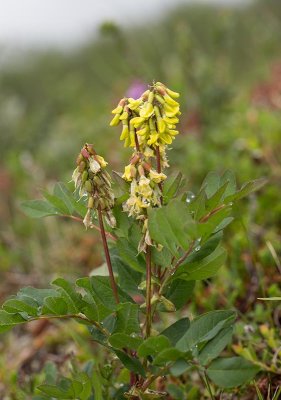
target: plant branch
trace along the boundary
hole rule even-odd
[[[83,321],[87,322],[93,325],[98,329],[104,334],[108,336],[109,335],[108,331],[103,328],[99,323],[93,320],[91,320],[84,316],[80,314],[69,314],[65,315],[44,315],[37,317],[32,318],[25,322],[29,322],[37,320],[41,320],[58,319],[69,319],[73,318],[82,320]]]
[[[106,261],[108,269],[110,281],[115,300],[118,305],[119,302],[119,298],[118,291],[113,272],[110,255],[107,242],[106,235],[103,222],[102,212],[100,206],[99,206],[97,212],[98,210],[98,216],[100,228],[100,231],[106,259]]]
[[[74,220],[78,222],[83,223],[83,219],[75,216],[65,214],[63,215],[59,215],[59,217],[66,218],[68,218]],[[114,240],[116,240],[116,237],[109,232],[105,232],[106,236],[111,239]],[[98,231],[99,232],[101,232],[101,228],[94,224],[91,224],[91,228],[92,228]]]
[[[134,129],[135,146],[138,153],[139,151],[140,153],[140,148],[138,138],[136,131],[136,129]]]
[[[190,245],[187,251],[185,252],[183,256],[179,258],[175,265],[168,271],[168,273],[162,283],[159,292],[159,294],[162,294],[165,286],[167,282],[170,278],[176,271],[179,266],[183,263],[190,254],[192,252],[195,242],[195,240],[193,240]]]
[[[170,364],[164,367],[160,370],[158,374],[150,376],[150,377],[145,380],[142,386],[142,391],[145,392],[145,390],[149,388],[149,387],[158,377],[163,375],[171,366],[173,363]]]
[[[223,208],[226,207],[226,204],[223,204],[219,206],[218,207],[211,211],[200,219],[199,222],[202,223],[206,222],[210,217]]]

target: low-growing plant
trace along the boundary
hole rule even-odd
[[[213,384],[220,388],[237,387],[253,379],[260,369],[259,364],[240,356],[219,357],[231,342],[236,316],[234,310],[215,310],[193,317],[185,305],[193,300],[193,292],[196,281],[204,281],[214,276],[225,262],[227,254],[222,245],[224,229],[233,221],[232,210],[233,204],[264,185],[264,179],[249,182],[237,189],[234,174],[227,170],[222,176],[212,172],[208,174],[196,196],[188,190],[182,174],[168,175],[168,150],[176,136],[180,112],[177,94],[158,81],[137,99],[123,98],[114,110],[111,126],[122,124],[121,139],[133,152],[123,174],[107,172],[107,162],[96,151],[94,145],[85,143],[77,158],[71,184],[56,184],[53,193],[44,192],[45,200],[34,200],[23,203],[24,212],[32,217],[63,216],[83,223],[87,229],[94,229],[100,232],[105,256],[108,274],[80,278],[73,284],[62,278],[57,278],[49,289],[24,288],[4,303],[0,312],[0,328],[2,332],[20,324],[39,319],[72,319],[88,328],[89,338],[103,348],[106,364],[98,369],[89,362],[83,370],[75,367],[70,377],[57,377],[57,373],[48,375],[47,381],[39,386],[37,399],[53,398],[58,399],[163,399],[198,398],[198,390],[187,382],[180,381],[180,377],[187,371],[189,375],[195,372],[204,384],[209,397],[214,399]]]

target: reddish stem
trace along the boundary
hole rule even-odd
[[[107,242],[106,235],[103,222],[102,212],[100,206],[98,208],[98,216],[100,228],[101,235],[107,264],[109,275],[111,285],[115,300],[118,305],[119,302],[119,298],[118,291],[113,272],[110,255]]]
[[[69,215],[59,215],[59,217],[65,218],[69,218],[78,222],[83,223],[83,219],[75,216]],[[109,232],[105,232],[106,236],[111,239],[114,240],[116,240],[116,237]],[[91,228],[92,228],[100,232],[101,232],[101,229],[97,226],[93,224],[91,224]]]

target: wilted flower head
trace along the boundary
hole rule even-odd
[[[86,228],[91,227],[92,223],[92,211],[99,208],[105,216],[107,221],[111,226],[115,226],[115,221],[111,211],[114,205],[114,196],[111,187],[111,179],[105,168],[107,164],[103,157],[96,154],[93,145],[89,144],[85,144],[78,156],[76,162],[77,166],[73,173],[72,178],[75,185],[75,189],[79,190],[79,196],[87,196],[88,200],[87,207],[87,212],[83,221]]]

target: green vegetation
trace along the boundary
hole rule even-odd
[[[157,391],[167,390],[171,399],[210,399],[210,390],[218,398],[265,399],[277,399],[280,382],[280,302],[258,300],[258,298],[280,297],[280,219],[281,134],[280,73],[281,6],[277,0],[256,2],[241,8],[191,6],[176,10],[164,19],[142,27],[126,29],[107,23],[101,27],[99,38],[80,49],[64,54],[53,52],[39,54],[27,59],[19,66],[3,67],[0,73],[1,185],[0,215],[1,219],[0,250],[0,264],[2,301],[23,286],[47,287],[47,282],[59,276],[65,277],[46,296],[53,299],[38,311],[44,297],[28,303],[28,314],[34,316],[56,307],[56,297],[63,296],[62,283],[90,274],[105,275],[98,234],[66,218],[29,219],[22,211],[21,203],[44,195],[49,200],[53,194],[66,199],[73,187],[53,183],[58,180],[69,182],[76,152],[86,142],[93,142],[100,155],[105,155],[114,170],[120,171],[131,153],[118,140],[118,131],[109,127],[108,111],[137,79],[145,85],[155,79],[162,81],[181,93],[181,114],[180,132],[168,155],[172,170],[180,170],[187,179],[186,185],[191,201],[199,192],[201,183],[209,171],[217,171],[208,177],[213,183],[229,169],[236,173],[238,188],[245,182],[265,177],[268,183],[256,193],[233,205],[232,215],[235,219],[225,230],[224,245],[229,255],[215,276],[202,276],[195,287],[186,307],[182,309],[181,298],[170,292],[172,304],[180,304],[176,315],[186,329],[184,317],[196,317],[191,324],[195,325],[199,315],[213,313],[215,309],[236,310],[236,324],[228,323],[212,338],[215,357],[225,348],[222,360],[211,361],[208,351],[199,355],[200,364],[209,366],[207,375],[192,375],[184,362],[177,364],[173,371],[174,379],[166,383],[157,379]],[[65,398],[75,398],[77,391],[87,400],[93,386],[96,400],[115,390],[118,399],[127,388],[128,372],[125,368],[116,374],[116,364],[111,355],[102,355],[95,344],[89,343],[87,327],[72,321],[65,323],[47,322],[44,318],[29,328],[20,327],[2,337],[0,364],[0,394],[9,399],[42,399],[34,387],[41,385],[55,385],[58,379],[62,379],[52,397],[59,398],[58,390],[66,391]],[[139,285],[139,271],[134,270],[130,276],[122,275],[123,289],[137,296],[138,292],[131,280]],[[128,346],[139,346],[136,340],[122,337],[123,332],[116,332],[111,344],[115,349],[125,339]],[[17,299],[8,300],[8,310],[13,310],[21,304]],[[162,351],[168,356],[170,347],[164,337]],[[126,244],[121,242],[119,250],[130,258]],[[241,368],[246,382],[237,389],[228,387],[241,383]],[[163,314],[165,327],[171,324],[169,314]],[[140,350],[144,358],[148,353],[149,343]],[[117,354],[124,364],[130,362],[123,354]],[[161,229],[163,244],[169,242]],[[116,255],[116,271],[121,269]],[[86,207],[79,204],[78,214]],[[112,388],[113,375],[118,383]],[[162,219],[155,213],[152,220]],[[20,291],[20,298],[28,295]],[[229,340],[234,329],[231,346]],[[99,335],[93,328],[92,335]]]

